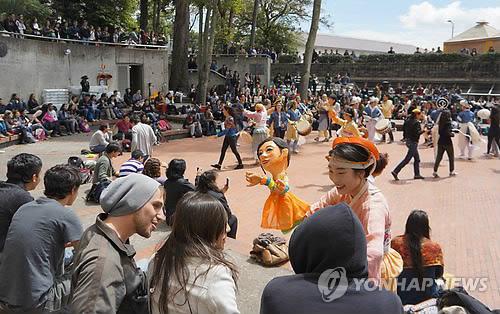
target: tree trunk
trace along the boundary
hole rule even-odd
[[[175,91],[180,90],[188,92],[188,55],[189,19],[189,0],[175,0],[175,13],[173,37],[172,59],[171,72],[169,84],[170,89]]]
[[[321,6],[321,0],[314,0],[313,9],[313,14],[311,22],[310,30],[308,36],[306,44],[305,51],[302,74],[300,85],[300,94],[303,99],[307,99],[307,94],[309,82],[311,65],[312,61],[312,56],[313,52],[319,23]]]
[[[258,13],[259,3],[260,0],[254,0],[254,4],[252,16],[252,22],[250,38],[250,44],[249,42],[250,48],[256,47],[255,46],[256,31],[257,17]]]
[[[140,0],[140,26],[141,30],[147,31],[148,21],[148,0]]]

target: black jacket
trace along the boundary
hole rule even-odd
[[[168,219],[171,216],[175,213],[175,209],[178,202],[184,195],[185,193],[196,190],[195,189],[194,185],[190,183],[187,179],[183,178],[177,179],[167,179],[164,184],[166,198],[165,205],[165,214]]]
[[[451,139],[454,135],[452,132],[451,121],[449,121],[439,126],[439,137],[438,144],[441,145],[452,145],[452,141]]]
[[[404,130],[405,138],[413,142],[419,142],[419,139],[422,132],[421,129],[420,122],[416,119],[413,117],[409,117],[404,123],[404,127],[403,125]]]
[[[310,314],[342,313],[402,314],[403,310],[401,302],[398,296],[383,289],[367,289],[364,284],[360,284],[360,288],[356,289],[355,280],[365,280],[368,275],[367,250],[366,237],[362,226],[358,218],[344,202],[337,205],[324,208],[305,220],[296,228],[291,237],[289,247],[289,256],[295,275],[274,278],[268,283],[263,292],[260,313],[265,314]]]

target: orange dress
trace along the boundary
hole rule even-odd
[[[280,231],[285,232],[290,231],[303,220],[310,207],[310,205],[305,202],[291,192],[287,191],[283,193],[274,188],[270,188],[271,192],[264,205],[262,215],[261,228],[282,230]],[[288,179],[285,173],[284,175],[280,175],[279,179],[285,182],[288,190]]]

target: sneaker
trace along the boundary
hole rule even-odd
[[[417,176],[414,176],[414,179],[417,180],[418,179],[422,179],[422,180],[426,178],[420,175]]]
[[[457,174],[457,172],[453,171],[454,172],[450,172],[449,175],[450,177],[458,175]]]
[[[439,178],[439,176],[437,172],[433,172],[433,177],[435,178]]]
[[[214,168],[215,168],[219,170],[221,169],[221,165],[217,164],[214,164],[210,166]]]
[[[393,171],[391,173],[394,178],[395,181],[399,181],[398,174]]]
[[[243,164],[238,164],[234,169],[236,170],[243,169],[244,168]]]

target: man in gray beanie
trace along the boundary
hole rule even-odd
[[[91,226],[84,232],[74,262],[74,273],[72,279],[72,290],[71,303],[72,313],[148,313],[147,281],[145,275],[137,266],[134,260],[135,250],[129,241],[130,237],[136,233],[145,238],[149,238],[160,222],[165,219],[163,212],[163,190],[158,182],[142,174],[131,174],[125,177],[119,178],[112,182],[101,194],[100,203],[104,213],[98,215],[95,224]]]

